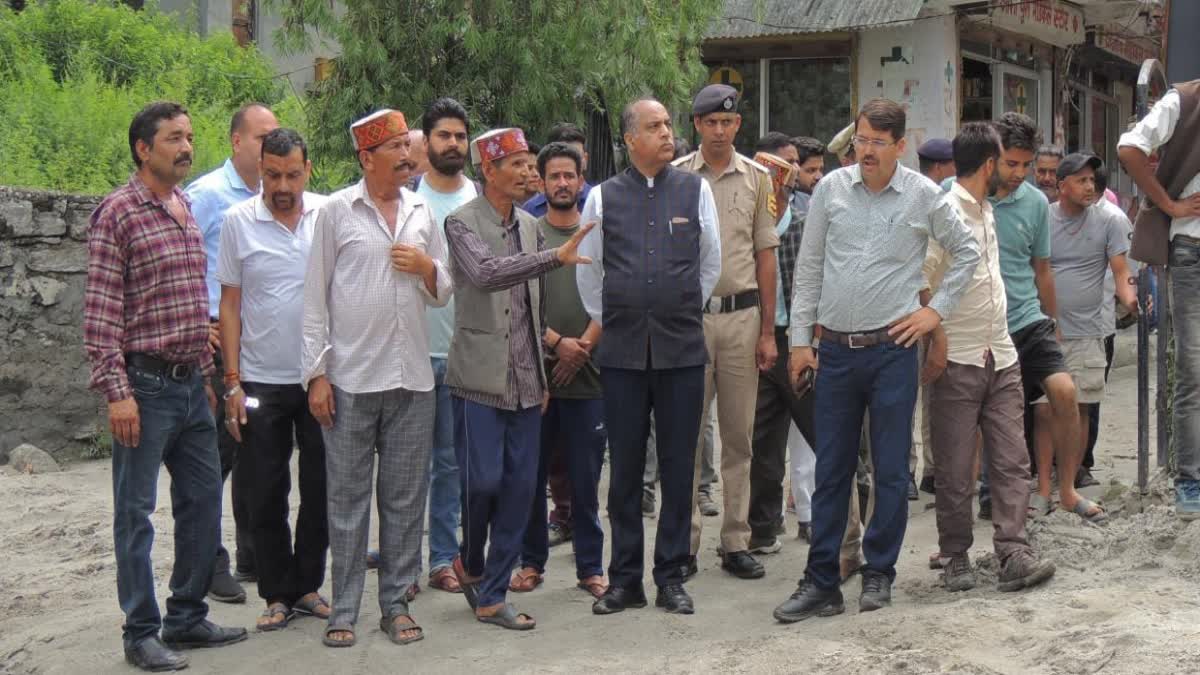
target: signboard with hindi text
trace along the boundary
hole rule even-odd
[[[1106,26],[1094,33],[1094,40],[1096,46],[1128,62],[1140,67],[1144,61],[1158,58],[1158,49],[1147,39],[1122,34],[1120,27]]]
[[[989,9],[992,24],[998,27],[1031,37],[1056,46],[1064,47],[1083,43],[1086,35],[1084,17],[1082,10],[1062,0],[990,0]]]

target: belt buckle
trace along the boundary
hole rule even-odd
[[[183,381],[190,373],[190,366],[187,364],[177,363],[170,366],[167,371],[168,377],[177,381]]]
[[[851,349],[860,349],[866,347],[866,345],[856,345],[855,342],[856,334],[848,333],[847,336],[847,346]]]

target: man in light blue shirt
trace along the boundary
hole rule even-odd
[[[454,450],[454,429],[450,390],[445,381],[447,358],[454,329],[454,303],[452,298],[444,307],[427,307],[430,353],[435,381],[435,416],[429,494],[429,565],[429,586],[452,593],[462,592],[450,566],[459,549],[456,533],[461,509],[459,473]],[[478,196],[478,187],[463,172],[468,150],[469,128],[466,111],[460,103],[449,97],[434,100],[426,109],[422,120],[430,168],[423,176],[416,190],[432,207],[436,226],[444,228],[446,215]]]
[[[796,268],[790,332],[790,374],[794,387],[814,371],[817,466],[812,508],[813,534],[805,577],[794,594],[773,612],[777,621],[788,622],[841,613],[845,610],[839,586],[839,551],[846,525],[864,412],[869,411],[871,445],[876,482],[876,505],[863,542],[865,556],[860,611],[872,611],[890,604],[891,588],[907,522],[909,473],[908,466],[918,374],[916,342],[950,314],[964,291],[980,258],[980,249],[970,230],[934,183],[897,162],[905,147],[906,113],[897,102],[876,98],[865,105],[857,118],[853,141],[858,164],[835,171],[821,181],[813,195]],[[924,286],[922,264],[931,238],[952,254],[953,261],[937,294],[922,308],[918,295]],[[813,338],[819,338],[819,366]]]
[[[184,190],[205,244],[207,264],[206,274],[212,330],[210,338],[214,347],[215,372],[212,383],[215,394],[220,398],[225,394],[224,366],[217,333],[217,322],[221,292],[217,274],[221,228],[227,211],[234,205],[256,196],[260,189],[260,158],[263,139],[279,125],[273,113],[261,103],[248,103],[232,116],[230,128],[231,156],[219,167],[195,180]],[[208,597],[218,601],[240,603],[245,601],[245,594],[237,581],[256,581],[255,559],[250,531],[248,499],[245,493],[249,488],[235,473],[238,444],[230,435],[225,422],[224,406],[217,406],[216,419],[223,480],[235,472],[231,488],[235,525],[237,578],[231,575],[228,551],[221,545]]]

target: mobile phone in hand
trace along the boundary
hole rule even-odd
[[[815,379],[815,371],[810,367],[804,369],[799,376],[799,380],[795,388],[796,397],[801,398],[810,393],[814,385]]]

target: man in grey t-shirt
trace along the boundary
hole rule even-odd
[[[1086,446],[1088,404],[1100,402],[1104,394],[1104,373],[1106,362],[1103,339],[1111,330],[1111,320],[1103,308],[1109,296],[1105,289],[1105,277],[1110,268],[1116,283],[1116,297],[1131,312],[1137,313],[1136,295],[1132,285],[1125,255],[1131,224],[1121,211],[1095,205],[1096,190],[1095,175],[1104,168],[1101,160],[1094,156],[1075,153],[1064,158],[1058,169],[1059,201],[1050,206],[1051,238],[1051,263],[1055,276],[1063,351],[1077,388],[1081,419],[1081,446]]]

